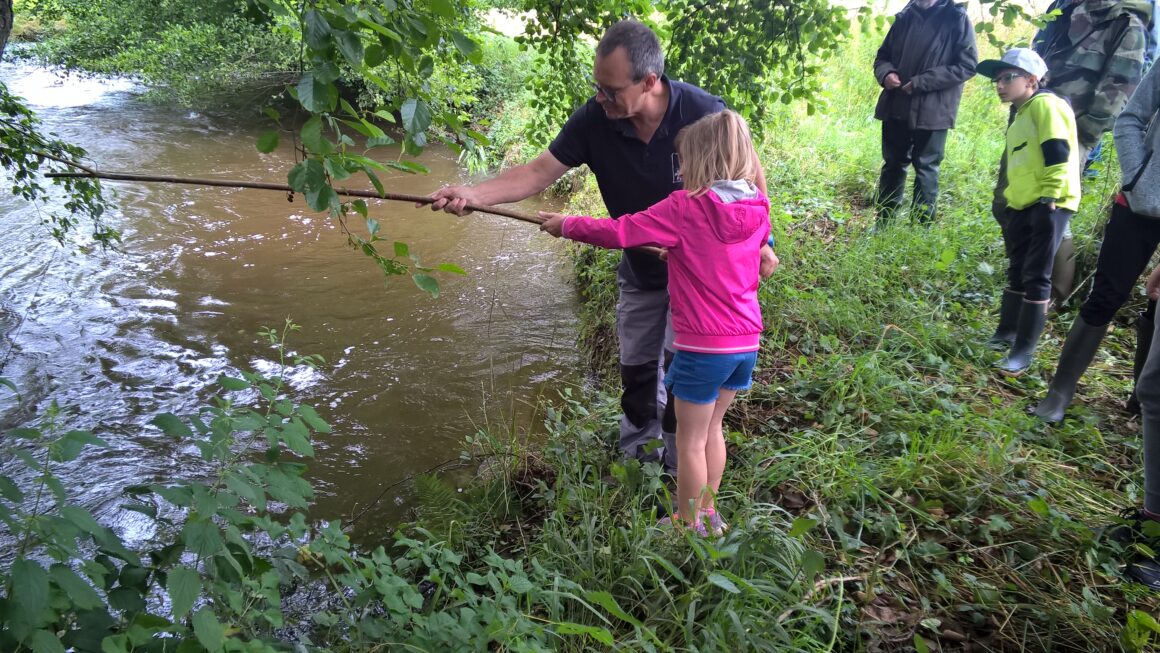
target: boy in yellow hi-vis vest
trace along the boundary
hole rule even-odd
[[[1081,166],[1074,113],[1066,100],[1040,86],[1048,70],[1042,58],[1031,49],[1015,48],[1005,53],[1001,59],[979,62],[976,72],[993,80],[1000,100],[1011,103],[1017,112],[1007,131],[1006,142],[1008,185],[1005,191],[1008,214],[1003,234],[1008,260],[1008,283],[1000,307],[999,324],[990,342],[997,346],[1010,346],[1009,352],[997,365],[1001,373],[1017,377],[1030,367],[1039,338],[1044,328],[1050,297],[1053,260],[1069,221],[1079,207]]]

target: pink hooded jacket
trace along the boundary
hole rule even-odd
[[[576,216],[566,218],[562,226],[562,236],[606,248],[624,248],[653,245],[668,249],[669,289],[675,350],[719,354],[758,351],[763,324],[757,296],[761,247],[767,242],[770,231],[768,198],[758,192],[755,197],[725,202],[712,190],[692,198],[686,190],[678,190],[648,209],[613,220]]]

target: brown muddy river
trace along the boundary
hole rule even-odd
[[[105,522],[122,528],[129,538],[151,535],[137,515],[119,509],[121,487],[198,475],[197,449],[171,441],[148,423],[157,412],[192,413],[214,393],[216,377],[244,370],[274,372],[277,358],[256,332],[290,318],[300,326],[289,347],[327,359],[319,370],[294,369],[289,376],[294,400],[315,406],[335,431],[318,439],[309,475],[318,493],[313,517],[347,520],[401,479],[459,455],[463,438],[490,423],[499,430],[535,431],[543,418],[532,410],[538,398],[582,381],[576,351],[576,299],[561,246],[528,224],[491,216],[456,217],[383,202],[372,207],[385,238],[406,241],[426,264],[454,263],[468,272],[467,277],[439,274],[442,292],[436,300],[416,288],[408,276],[385,280],[369,259],[347,247],[342,233],[328,218],[277,192],[109,182],[105,190],[116,192],[110,221],[124,233],[121,252],[59,248],[41,224],[38,209],[4,191],[0,199],[0,375],[20,386],[22,403],[0,391],[0,429],[35,423],[53,399],[68,410],[64,426],[90,429],[113,444],[109,450],[93,450],[62,472],[70,489]],[[202,114],[151,105],[138,99],[142,89],[127,81],[59,77],[40,68],[8,63],[0,67],[0,76],[38,112],[48,130],[89,150],[92,161],[104,170],[284,182],[294,157],[288,143],[270,155],[255,151],[255,137],[269,126],[252,117]],[[388,190],[421,194],[464,178],[452,152],[432,147],[420,158],[431,174],[383,176]],[[405,484],[391,489],[363,519],[362,530],[403,518],[412,490]],[[385,147],[374,155],[383,160],[397,154]]]

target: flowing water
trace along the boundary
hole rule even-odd
[[[383,491],[400,480],[459,455],[464,437],[488,423],[528,431],[539,421],[531,406],[578,380],[576,300],[560,245],[530,225],[505,218],[477,215],[461,218],[386,202],[371,206],[385,238],[407,242],[426,264],[453,263],[468,271],[467,277],[439,274],[442,291],[436,300],[416,288],[408,276],[385,279],[369,259],[350,248],[331,219],[278,192],[109,182],[105,189],[116,193],[110,222],[124,233],[122,251],[86,253],[54,244],[35,207],[4,192],[0,196],[0,372],[20,388],[22,401],[0,390],[0,428],[34,423],[53,399],[68,410],[65,426],[91,429],[113,446],[92,451],[62,472],[68,486],[102,520],[141,538],[150,534],[136,514],[119,509],[123,485],[162,482],[199,473],[197,450],[163,436],[148,420],[160,412],[191,414],[213,394],[218,375],[277,370],[276,353],[256,335],[261,326],[280,326],[288,317],[302,328],[290,337],[290,348],[326,358],[317,372],[301,366],[290,372],[293,399],[314,406],[334,431],[317,439],[309,475],[318,492],[315,518],[348,518],[372,503],[363,528],[399,519],[410,499],[406,483]],[[48,131],[87,149],[93,162],[106,171],[283,182],[294,156],[287,142],[270,155],[257,152],[253,142],[268,124],[239,115],[206,115],[147,104],[133,83],[121,80],[62,78],[41,68],[4,63],[0,77],[40,115]],[[420,157],[430,175],[384,175],[388,191],[423,194],[462,175],[451,152],[432,147]],[[398,154],[385,148],[373,151],[381,160]]]

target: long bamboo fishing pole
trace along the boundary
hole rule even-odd
[[[46,157],[76,168],[83,172],[54,172],[44,175],[49,178],[92,178],[115,181],[149,182],[192,185],[270,190],[294,193],[293,189],[287,184],[238,180],[195,178],[173,176],[102,172],[76,163],[45,154]],[[336,188],[335,191],[338,195],[419,204],[432,204],[435,200],[427,196],[387,192],[381,193],[371,190]],[[540,216],[510,209],[486,205],[467,204],[465,208],[470,211],[476,211],[514,219],[538,225],[546,221]],[[655,247],[631,248],[657,256],[661,255],[662,249]]]

